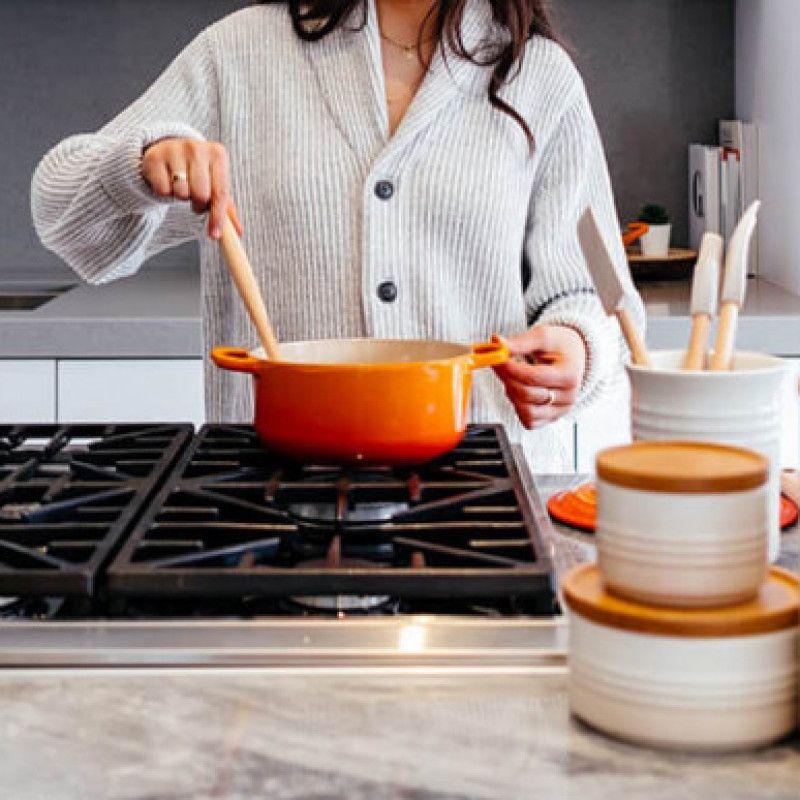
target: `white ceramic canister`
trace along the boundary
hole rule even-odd
[[[744,602],[755,597],[767,571],[767,482],[770,463],[761,454],[742,448],[699,442],[648,441],[607,449],[597,456],[597,545],[599,566],[609,592],[640,602],[679,607],[712,607]]]
[[[785,363],[780,358],[754,353],[735,353],[733,371],[719,372],[681,370],[684,351],[657,351],[650,354],[652,367],[627,366],[631,384],[631,419],[633,440],[689,440],[721,443],[749,448],[766,456],[770,460],[769,495],[768,558],[772,563],[777,559],[780,547],[780,528],[779,519],[782,416],[787,370]]]
[[[698,752],[727,752],[768,745],[790,734],[797,725],[798,681],[798,609],[800,590],[797,577],[774,566],[755,601],[722,609],[688,610],[639,605],[605,593],[598,567],[583,564],[564,578],[564,597],[569,610],[569,698],[572,713],[591,726],[617,737],[643,745]]]

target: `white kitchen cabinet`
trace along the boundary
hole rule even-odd
[[[800,358],[785,358],[791,368],[787,377],[786,395],[783,418],[783,430],[781,462],[784,468],[800,468]]]
[[[579,415],[576,421],[575,449],[576,469],[580,473],[594,473],[596,455],[601,449],[630,442],[630,393],[627,377],[621,380],[603,397]]]
[[[56,421],[56,360],[0,360],[0,423],[19,422],[31,422],[52,423]]]
[[[203,363],[201,359],[171,359],[149,360],[125,359],[99,360],[59,360],[57,369],[58,391],[58,422],[82,422],[187,421],[199,426],[204,420],[204,398]]]

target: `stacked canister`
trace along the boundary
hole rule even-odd
[[[798,723],[798,623],[800,619],[800,583],[794,575],[777,567],[768,567],[767,546],[772,509],[769,490],[769,463],[765,457],[749,449],[708,443],[659,441],[637,443],[604,451],[597,459],[598,516],[597,521],[598,564],[582,565],[564,578],[563,595],[570,617],[570,702],[573,713],[589,724],[615,736],[655,746],[706,751],[726,751],[766,745],[790,734]]]

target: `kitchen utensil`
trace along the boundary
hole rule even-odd
[[[780,477],[781,492],[797,507],[800,507],[800,473],[796,470],[782,470]]]
[[[650,363],[645,346],[626,306],[626,292],[617,266],[612,259],[604,242],[591,207],[587,207],[578,224],[578,238],[596,289],[607,314],[616,316],[631,353],[633,363],[646,366]]]
[[[634,243],[641,237],[647,233],[649,229],[649,224],[637,221],[629,223],[626,227],[626,231],[623,232],[623,246],[627,247]]]
[[[690,304],[692,324],[689,344],[682,368],[689,370],[703,370],[711,321],[716,312],[719,289],[720,270],[724,247],[724,240],[717,233],[706,232],[703,237],[693,279]]]
[[[732,371],[722,372],[682,370],[684,351],[651,352],[652,369],[629,364],[627,369],[632,391],[631,415],[632,435],[635,440],[683,440],[715,442],[744,447],[760,452],[770,460],[769,503],[769,560],[777,560],[780,543],[779,518],[779,477],[783,428],[782,412],[786,388],[786,365],[780,358],[752,353],[735,353]]]
[[[604,588],[600,572],[596,565],[584,565],[567,574],[563,581],[564,599],[569,611],[569,699],[572,712],[592,726],[617,737],[652,746],[697,751],[722,752],[762,746],[783,738],[796,727],[798,694],[798,612],[800,597],[798,578],[787,571],[773,567],[756,598],[748,603],[717,609],[666,609],[627,601],[609,594]]]
[[[720,302],[720,317],[714,351],[711,360],[710,369],[714,371],[731,370],[738,313],[744,302],[746,291],[747,266],[749,257],[749,251],[761,201],[756,200],[746,210],[733,232],[727,250]]]
[[[281,361],[265,360],[261,352],[250,353],[242,348],[220,347],[213,350],[210,357],[222,368],[254,375],[255,427],[263,443],[292,458],[331,463],[411,463],[427,461],[455,447],[465,432],[472,371],[504,363],[510,357],[507,347],[499,340],[471,346],[435,341],[350,339],[284,343],[281,347]]]
[[[643,442],[607,449],[597,456],[597,542],[599,566],[609,592],[634,601],[676,607],[714,607],[744,602],[755,597],[765,576],[767,561],[767,513],[766,490],[769,468],[769,460],[754,451],[715,444],[661,441]]]
[[[595,532],[596,524],[596,485],[592,482],[587,482],[575,489],[560,492],[550,497],[547,504],[549,514],[555,521],[573,528],[591,533]]]
[[[548,511],[552,519],[561,524],[588,533],[594,533],[596,529],[597,513],[597,500],[596,483],[587,482],[574,489],[559,492],[551,496],[547,503]],[[784,472],[781,476],[781,485],[783,492],[780,497],[779,516],[779,526],[782,531],[792,527],[798,520],[799,513],[798,504],[785,490]],[[795,495],[800,499],[800,485]]]
[[[280,349],[249,259],[231,219],[227,215],[224,222],[220,242],[223,254],[234,282],[257,332],[260,341],[268,357],[275,361],[280,360]]]

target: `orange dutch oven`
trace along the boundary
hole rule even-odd
[[[293,459],[326,463],[420,463],[436,457],[453,448],[464,437],[473,370],[507,362],[510,353],[499,340],[470,346],[437,341],[349,339],[282,343],[280,362],[262,358],[263,351],[249,352],[242,348],[218,347],[210,354],[217,367],[253,375],[256,432],[265,445]]]

